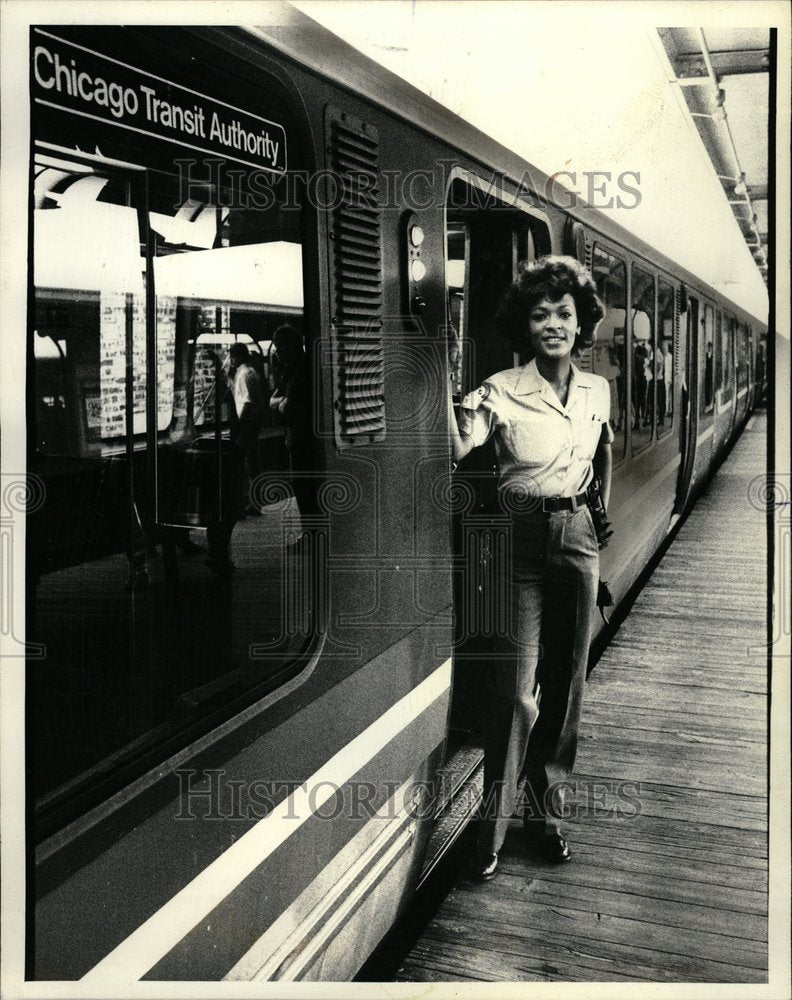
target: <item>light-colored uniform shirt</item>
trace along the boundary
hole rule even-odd
[[[260,417],[264,409],[264,398],[261,380],[252,366],[243,364],[238,367],[234,373],[231,387],[237,416],[241,416],[245,404],[249,403],[255,416]]]
[[[668,386],[673,382],[673,357],[670,351],[664,357],[664,380]]]
[[[491,376],[476,390],[466,395],[462,401],[459,423],[460,431],[470,437],[477,447],[494,435],[500,471],[499,489],[518,489],[536,497],[574,496],[586,489],[593,477],[592,459],[600,442],[610,443],[615,438],[608,422],[610,411],[610,388],[606,379],[595,374],[583,373],[572,363],[567,403],[563,406],[551,386],[539,373],[534,360],[527,365],[499,372]]]

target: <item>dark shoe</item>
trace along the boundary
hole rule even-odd
[[[571,860],[572,854],[566,839],[559,832],[547,832],[543,822],[528,820],[524,815],[523,820],[523,828],[529,843],[536,847],[545,859],[554,863],[564,863]]]
[[[480,881],[489,881],[494,877],[497,871],[499,860],[497,853],[483,853],[478,856],[474,866],[474,877]]]
[[[547,861],[554,863],[565,863],[570,861],[573,856],[568,843],[564,837],[559,833],[546,833],[541,839],[539,843],[541,852]]]

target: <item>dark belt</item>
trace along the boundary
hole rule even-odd
[[[587,496],[586,492],[582,492],[574,497],[548,497],[542,499],[542,508],[545,513],[550,513],[562,511],[575,511],[580,507],[585,505]]]

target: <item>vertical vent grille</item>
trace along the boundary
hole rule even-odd
[[[574,257],[587,268],[590,273],[593,259],[593,243],[583,225],[569,218],[566,226],[565,247],[568,254]],[[583,372],[594,372],[593,350],[588,350],[575,360],[577,367]]]
[[[679,353],[680,335],[680,321],[684,305],[682,291],[680,287],[675,287],[675,307],[673,321],[673,369],[675,382],[681,370]],[[688,345],[688,351],[691,351],[691,345]]]
[[[574,257],[590,271],[593,259],[593,242],[583,224],[570,218],[567,223],[565,239],[566,252]]]
[[[382,441],[385,437],[384,350],[382,335],[382,300],[383,286],[377,131],[354,117],[330,106],[325,117],[330,165],[337,185],[330,223],[329,245],[333,382],[336,440],[339,447]]]

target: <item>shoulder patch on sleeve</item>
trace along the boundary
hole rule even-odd
[[[476,391],[477,395],[478,395],[481,402],[485,401],[489,397],[491,390],[490,385],[485,381]]]

